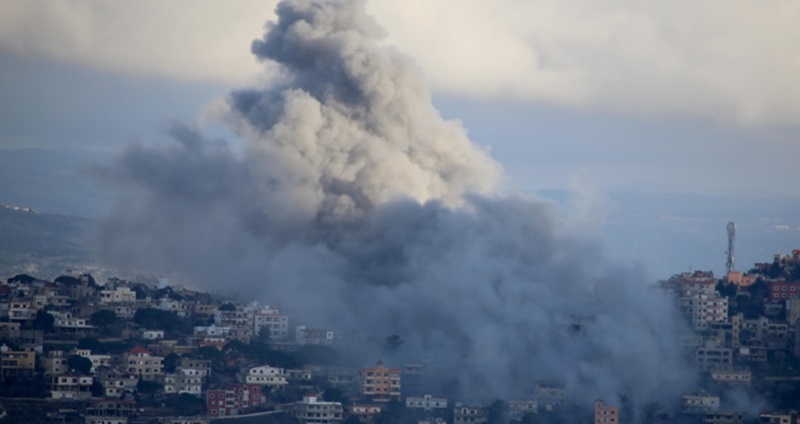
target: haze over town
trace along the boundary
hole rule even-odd
[[[236,296],[278,304],[317,328],[334,323],[362,348],[349,358],[364,362],[386,353],[386,343],[399,338],[388,359],[448,364],[439,381],[455,384],[447,394],[475,401],[509,397],[529,389],[532,381],[559,381],[581,405],[599,398],[628,407],[635,419],[645,416],[648,405],[673,402],[718,368],[686,353],[685,334],[701,333],[696,352],[740,349],[739,330],[791,315],[790,305],[752,312],[738,295],[782,305],[774,293],[796,274],[798,251],[764,264],[773,254],[791,252],[800,238],[797,131],[800,120],[800,54],[796,50],[800,6],[784,1],[772,5],[675,2],[669,8],[619,1],[574,3],[447,1],[398,3],[357,1],[289,0],[198,5],[189,2],[124,4],[23,2],[6,5],[0,21],[0,93],[6,93],[0,107],[0,202],[46,212],[87,217],[91,235],[86,244],[92,263],[108,270],[173,275],[199,290],[227,291]],[[725,388],[720,395],[752,413],[763,400]],[[738,223],[736,264],[725,254],[732,220]],[[783,359],[790,354],[788,321],[775,348]],[[39,281],[23,275],[8,280],[14,287]],[[737,264],[755,265],[750,274],[732,274]],[[655,289],[655,279],[678,275]]]

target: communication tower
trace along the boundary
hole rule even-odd
[[[728,244],[727,253],[726,251],[727,257],[726,268],[728,272],[733,271],[734,269],[734,245],[735,239],[736,227],[735,223],[731,221],[727,223]]]

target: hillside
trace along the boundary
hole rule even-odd
[[[13,275],[20,272],[35,273],[41,275],[57,275],[68,268],[85,266],[89,261],[88,250],[90,220],[83,218],[38,212],[4,205],[0,209],[0,275]]]

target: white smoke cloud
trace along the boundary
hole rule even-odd
[[[681,0],[664,3],[617,0],[560,2],[556,1],[409,0],[404,2],[372,1],[367,8],[388,29],[389,41],[414,56],[435,90],[459,95],[512,99],[634,114],[702,117],[754,125],[800,124],[800,53],[796,47],[800,39],[800,5],[794,1],[716,0],[700,2]],[[186,0],[168,2],[146,1],[110,4],[100,1],[69,2],[35,0],[5,3],[0,18],[0,48],[83,63],[113,71],[198,80],[246,81],[259,69],[239,47],[256,36],[277,1],[243,0],[200,4]]]
[[[287,0],[277,7],[278,19],[251,48],[256,57],[280,68],[280,82],[232,93],[228,120],[244,144],[239,152],[180,126],[173,131],[176,144],[157,148],[131,147],[105,175],[140,189],[137,196],[128,196],[105,222],[99,237],[99,251],[110,262],[178,272],[208,287],[233,291],[290,308],[298,318],[375,340],[397,333],[406,341],[391,360],[427,359],[447,366],[460,383],[461,394],[488,399],[525,393],[538,378],[566,382],[582,402],[628,394],[636,405],[676,395],[690,380],[677,342],[682,325],[669,301],[637,280],[637,271],[608,266],[595,243],[569,231],[550,202],[494,194],[501,172],[497,164],[469,141],[459,123],[441,119],[412,61],[379,39],[384,34],[359,1]],[[381,348],[362,340],[361,359],[373,361]]]

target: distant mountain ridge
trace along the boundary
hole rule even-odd
[[[91,221],[86,218],[38,212],[29,208],[2,204],[0,208],[0,275],[8,276],[23,273],[42,275],[58,275],[68,269],[85,267],[90,264],[89,248],[91,229]]]

